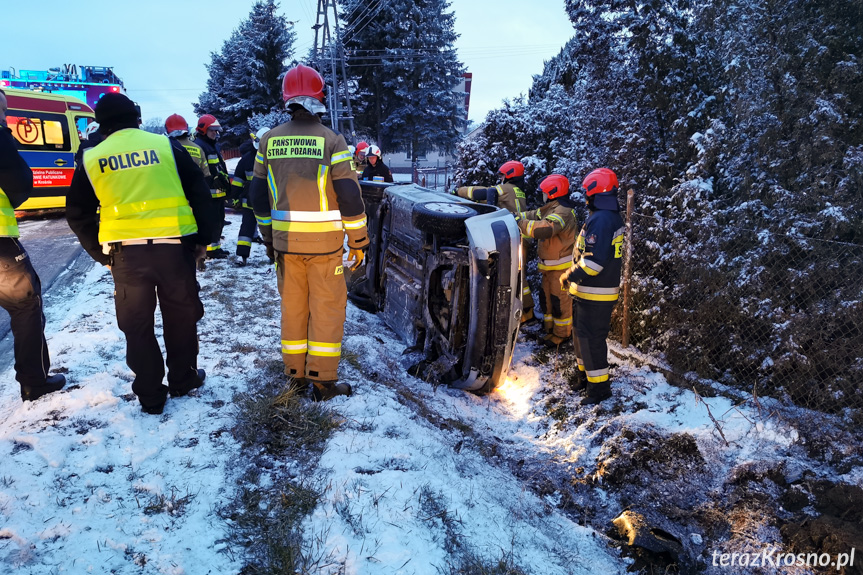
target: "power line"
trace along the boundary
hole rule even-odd
[[[343,39],[343,43],[345,43],[365,29],[375,18],[383,0],[377,0],[376,4],[373,2],[369,4],[367,14],[368,20],[358,29],[356,28],[362,18],[355,20],[353,25],[350,27],[346,27]]]

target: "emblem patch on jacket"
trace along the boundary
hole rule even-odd
[[[335,274],[333,275],[342,275],[343,273],[343,266],[341,265],[339,266],[337,266],[335,270]]]

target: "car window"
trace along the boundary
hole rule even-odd
[[[7,118],[8,127],[20,145],[21,150],[30,151],[71,151],[71,142],[67,123],[65,115],[39,112],[22,111],[10,109]]]

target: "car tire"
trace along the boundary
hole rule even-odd
[[[412,212],[412,222],[415,228],[427,233],[435,234],[444,238],[457,238],[465,235],[464,221],[478,214],[478,212],[472,208],[462,203],[440,201],[442,202],[431,202],[415,205]]]

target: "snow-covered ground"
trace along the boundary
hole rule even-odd
[[[621,429],[649,429],[692,436],[717,479],[750,462],[785,463],[789,477],[812,465],[793,450],[799,439],[790,421],[760,413],[760,405],[736,404],[724,397],[701,398],[630,360],[616,367],[613,410],[575,408],[558,367],[562,356],[546,353],[521,336],[507,384],[485,398],[437,387],[405,374],[404,346],[379,318],[349,305],[341,377],[355,388],[353,398],[339,397],[328,403],[345,422],[331,437],[309,481],[321,487],[320,503],[302,524],[311,549],[329,560],[317,573],[437,575],[448,562],[454,544],[491,564],[503,558],[529,575],[624,573],[631,560],[622,558],[603,533],[606,528],[578,518],[562,489],[536,487],[549,478],[602,486],[603,472],[628,455],[610,452],[605,441]],[[248,267],[237,267],[233,260],[213,261],[199,277],[206,314],[200,324],[200,366],[208,372],[207,383],[190,397],[169,400],[163,416],[143,415],[131,390],[123,337],[115,323],[110,272],[98,265],[46,298],[47,336],[54,368],[67,373],[67,389],[23,405],[9,365],[0,375],[6,384],[0,387],[0,564],[5,572],[32,574],[63,573],[160,573],[178,575],[238,573],[243,566],[242,549],[230,540],[230,529],[217,512],[235,496],[235,462],[247,457],[233,437],[235,398],[257,379],[263,363],[279,362],[279,319],[275,275],[260,245],[254,245]],[[621,504],[597,486],[581,505],[617,514]],[[240,217],[231,213],[223,246],[233,254]],[[860,466],[841,478],[854,485],[863,483]],[[701,541],[701,533],[680,533],[688,541]]]

